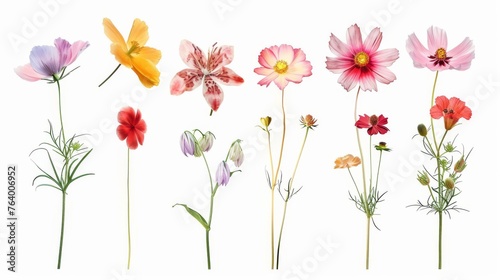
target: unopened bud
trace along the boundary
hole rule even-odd
[[[419,135],[420,135],[424,137],[427,135],[427,127],[423,124],[419,124],[417,128]]]
[[[428,186],[430,184],[430,180],[426,172],[419,171],[417,176],[417,180],[424,186]]]
[[[454,188],[455,183],[453,179],[449,177],[445,179],[444,184],[445,187],[450,190]]]
[[[463,171],[466,167],[467,165],[463,157],[461,157],[460,160],[457,161],[454,167],[454,171],[457,173],[459,173]]]

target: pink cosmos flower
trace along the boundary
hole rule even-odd
[[[475,56],[474,50],[474,46],[471,40],[467,36],[458,46],[448,51],[446,32],[440,28],[431,26],[427,31],[427,39],[428,49],[423,46],[414,33],[409,36],[406,46],[408,52],[414,63],[414,67],[421,68],[426,67],[432,71],[449,69],[464,70],[469,68],[472,60]]]
[[[267,76],[259,81],[258,84],[268,86],[273,80],[280,90],[282,90],[287,86],[289,81],[296,83],[302,82],[303,77],[307,77],[312,75],[312,67],[309,61],[306,60],[305,53],[300,49],[296,49],[289,45],[284,44],[263,49],[258,58],[259,63],[262,67],[253,69],[256,74]]]
[[[182,40],[180,46],[179,50],[181,58],[189,68],[178,72],[173,78],[170,85],[170,90],[172,95],[180,95],[186,91],[190,91],[196,88],[203,82],[203,95],[213,111],[217,111],[223,100],[223,90],[219,87],[218,83],[226,85],[239,85],[243,83],[244,79],[238,75],[232,70],[226,67],[233,59],[233,46],[225,46],[215,47],[215,43],[206,58],[203,51],[197,46],[187,40]]]
[[[326,57],[326,68],[336,74],[342,73],[337,81],[348,91],[352,90],[358,83],[363,91],[370,90],[378,91],[376,81],[386,84],[393,82],[396,78],[395,74],[386,67],[393,65],[395,60],[399,58],[399,51],[394,48],[377,51],[380,45],[382,38],[382,33],[379,28],[374,28],[363,42],[359,26],[356,24],[349,27],[347,31],[347,43],[344,43],[334,35],[331,34],[329,45],[330,49],[337,57]]]
[[[30,63],[16,68],[14,70],[16,74],[25,80],[34,82],[43,79],[53,78],[58,80],[64,78],[59,76],[65,68],[74,62],[81,52],[89,46],[89,42],[77,41],[72,44],[65,40],[57,37],[54,42],[54,46],[36,46],[32,48],[30,55]]]
[[[379,134],[377,133],[384,134],[386,133],[390,130],[385,126],[388,122],[388,119],[382,115],[378,116],[375,115],[369,116],[366,114],[363,116],[360,115],[360,117],[357,122],[356,120],[355,126],[358,128],[368,128],[366,132],[370,135]]]
[[[465,102],[461,101],[459,98],[453,97],[449,99],[444,96],[438,96],[435,100],[435,105],[430,109],[430,113],[432,118],[437,119],[444,117],[445,129],[448,130],[452,129],[459,120],[462,117],[469,120],[472,115],[471,109],[465,105]]]

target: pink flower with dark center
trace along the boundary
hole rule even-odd
[[[435,100],[435,104],[430,110],[431,117],[435,119],[439,119],[444,116],[445,129],[448,130],[452,129],[461,117],[469,120],[472,115],[471,109],[465,105],[465,102],[461,101],[459,98],[453,97],[449,99],[444,96],[438,96]]]
[[[418,68],[422,68],[426,67],[432,71],[449,69],[464,70],[469,68],[472,60],[475,56],[474,50],[474,46],[471,40],[467,36],[457,47],[450,49],[448,49],[447,35],[445,31],[437,27],[431,26],[427,31],[427,40],[428,48],[425,48],[414,33],[409,35],[406,46],[408,52],[414,63],[414,66]]]
[[[303,77],[307,77],[312,75],[312,67],[305,54],[301,49],[296,49],[289,45],[283,44],[281,45],[263,49],[258,58],[259,63],[262,67],[255,68],[254,71],[257,74],[266,76],[257,83],[260,85],[264,85],[267,87],[273,81],[281,91],[287,86],[289,82],[299,83],[302,82]]]
[[[382,33],[379,28],[374,28],[363,42],[359,27],[356,24],[349,27],[347,31],[347,39],[346,44],[331,33],[329,45],[330,49],[337,57],[326,57],[326,68],[336,74],[342,73],[337,81],[348,91],[352,90],[358,84],[363,91],[369,90],[373,90],[377,91],[377,81],[384,84],[388,84],[394,81],[397,77],[387,67],[392,65],[399,56],[399,51],[394,48],[390,49],[378,50],[382,39]]]
[[[383,115],[377,116],[375,115],[369,116],[366,114],[363,116],[360,115],[360,117],[357,122],[356,120],[355,126],[358,128],[368,128],[366,132],[370,135],[379,134],[377,133],[384,134],[386,133],[390,130],[385,126],[388,122],[388,118],[384,117]]]
[[[173,78],[170,85],[170,90],[172,95],[180,95],[186,91],[190,91],[198,87],[203,83],[203,95],[213,111],[217,111],[224,98],[223,91],[219,86],[218,83],[225,85],[239,85],[243,83],[244,79],[238,75],[232,70],[224,66],[232,62],[233,58],[233,46],[222,46],[218,47],[214,44],[207,57],[199,47],[187,40],[182,40],[180,46],[179,50],[181,58],[189,68],[179,71]]]

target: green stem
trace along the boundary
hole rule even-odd
[[[99,85],[98,87],[101,87],[106,81],[107,83],[107,80],[111,78],[120,67],[121,65],[120,63],[109,76],[100,84]]]
[[[58,104],[60,121],[61,129],[61,133],[63,138],[63,142],[64,148],[66,145],[66,141],[64,129],[63,122],[62,110],[61,91],[59,79],[54,76],[54,81],[55,79],[58,89]]]
[[[370,230],[371,222],[370,224],[371,217],[368,217],[367,215],[367,227],[366,244],[366,270],[370,269],[369,268],[369,258],[370,240]]]
[[[128,254],[127,269],[130,269],[131,251],[131,239],[130,218],[130,186],[129,182],[130,172],[130,149],[127,149],[127,217],[128,227],[127,225],[128,231]]]
[[[380,170],[382,156],[382,152],[384,151],[380,150],[379,160],[378,164],[377,173],[376,180],[375,189],[378,189],[379,174]]]
[[[211,191],[210,208],[208,223],[209,229],[206,230],[206,234],[205,238],[206,242],[207,264],[208,269],[210,270],[211,268],[210,247],[209,234],[210,228],[211,230],[211,225],[213,213],[213,209],[214,197],[216,193],[218,186],[217,184],[214,190],[214,188],[210,169],[206,158],[204,152],[201,152],[208,173],[210,184]],[[196,145],[200,145],[197,142]]]
[[[434,105],[434,101],[435,91],[437,83],[438,75],[439,71],[436,70],[436,73],[433,85],[431,97],[431,109]],[[438,146],[436,140],[434,124],[433,123],[433,118],[432,117],[430,118],[431,124],[431,128],[434,142],[436,149]],[[439,152],[438,150],[437,152]]]
[[[210,230],[206,230],[206,247],[207,261],[207,265],[209,270],[211,269],[211,265],[210,252],[210,241],[209,234]]]
[[[281,225],[278,242],[277,249],[276,265],[276,269],[280,268],[279,267],[279,263],[280,249],[282,235],[285,219],[286,214],[287,206],[289,195],[289,193],[288,192],[287,199],[284,204],[284,208]],[[290,189],[289,190],[290,192]]]
[[[439,228],[438,245],[438,269],[441,269],[442,267],[442,211],[439,211]]]
[[[65,221],[65,211],[66,199],[66,195],[65,191],[62,191],[62,214],[61,223],[60,242],[59,249],[58,260],[57,269],[60,269],[61,265],[62,254],[63,246],[64,233]]]

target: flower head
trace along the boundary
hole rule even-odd
[[[212,48],[208,53],[208,57],[206,57],[203,51],[197,46],[187,40],[181,40],[179,51],[181,58],[189,68],[179,71],[173,78],[170,85],[170,90],[172,95],[180,95],[186,91],[190,91],[196,88],[203,83],[203,95],[213,111],[217,111],[222,102],[224,97],[222,88],[217,84],[230,85],[241,85],[245,80],[232,70],[224,66],[232,62],[234,54],[233,47],[224,45],[219,47],[214,44]]]
[[[186,131],[181,135],[180,142],[181,150],[185,156],[192,155],[196,154],[195,153],[196,147],[196,140],[194,136],[191,132],[187,131]]]
[[[220,186],[224,186],[228,184],[231,174],[229,167],[229,165],[225,162],[227,161],[222,161],[218,166],[217,170],[216,171],[216,175],[215,179],[216,183]]]
[[[307,77],[312,75],[312,68],[311,63],[307,60],[304,52],[300,49],[296,49],[289,45],[284,44],[263,49],[258,58],[259,63],[262,67],[255,68],[254,72],[260,75],[267,76],[258,82],[259,85],[269,86],[270,82],[274,82],[281,91],[287,86],[289,82],[299,83],[302,82],[303,77]]]
[[[305,127],[312,129],[315,127],[317,127],[316,121],[318,120],[311,115],[309,114],[305,116],[306,117],[302,116],[300,118],[300,122],[304,128]]]
[[[456,173],[460,173],[461,172],[466,168],[467,164],[463,156],[455,163],[454,170]]]
[[[85,50],[89,46],[89,42],[77,41],[72,44],[65,40],[57,37],[54,42],[54,46],[36,46],[32,48],[29,59],[30,59],[30,63],[16,68],[14,69],[15,73],[23,79],[29,81],[35,81],[52,78],[55,80],[59,80],[63,78],[61,75],[64,73],[65,68],[74,62],[81,52]]]
[[[361,159],[360,158],[356,156],[356,157],[351,154],[347,154],[346,156],[340,157],[335,160],[335,165],[334,169],[341,168],[347,168],[354,167],[360,164],[361,163]]]
[[[427,132],[428,132],[427,128],[424,124],[420,124],[417,126],[417,130],[420,136],[426,137],[427,136]]]
[[[267,130],[272,120],[273,119],[269,116],[264,117],[260,118],[260,121],[264,127],[264,130]]]
[[[159,79],[160,73],[156,67],[156,66],[161,58],[161,51],[150,47],[145,46],[149,38],[148,27],[145,22],[138,19],[134,20],[129,36],[126,43],[121,34],[108,18],[103,19],[104,30],[106,35],[112,42],[110,49],[111,53],[115,56],[116,60],[122,65],[133,70],[136,74],[141,82],[145,87],[150,88],[159,84]]]
[[[465,70],[469,68],[472,60],[475,56],[474,50],[474,46],[471,40],[467,36],[457,47],[450,49],[448,48],[447,35],[445,31],[437,27],[431,26],[427,31],[427,38],[428,48],[425,48],[416,36],[415,33],[409,35],[406,46],[408,52],[413,61],[415,67],[420,68],[426,67],[432,71],[439,70],[453,69],[460,70]]]
[[[348,91],[352,90],[358,83],[363,91],[369,90],[373,90],[377,91],[377,81],[384,84],[388,84],[394,81],[397,77],[387,67],[392,65],[399,56],[398,50],[394,48],[390,49],[378,50],[382,39],[382,33],[379,28],[374,28],[363,42],[359,26],[356,24],[349,27],[347,31],[347,39],[346,44],[331,33],[329,44],[330,50],[338,57],[326,57],[326,68],[336,74],[342,73],[337,81]]]
[[[385,126],[388,122],[388,118],[384,117],[383,115],[377,116],[375,115],[369,116],[366,114],[363,116],[360,115],[360,117],[357,122],[356,120],[355,126],[358,128],[368,128],[367,133],[370,135],[379,134],[377,133],[384,134],[386,133],[390,130]]]
[[[133,150],[137,148],[139,144],[143,145],[144,137],[144,133],[146,132],[147,128],[146,124],[142,117],[140,110],[137,110],[137,114],[132,107],[124,107],[118,114],[118,122],[121,124],[118,126],[116,131],[119,139],[123,140],[127,139],[126,143],[129,148]]]
[[[204,152],[208,152],[211,148],[215,139],[215,135],[209,131],[207,131],[201,138],[199,141],[200,149]]]
[[[430,184],[430,180],[428,175],[427,172],[419,171],[417,176],[417,180],[424,186],[428,186]]]
[[[240,144],[241,140],[237,139],[239,140],[234,141],[231,146],[229,151],[228,156],[234,163],[236,167],[240,167],[243,162],[244,158],[244,154],[242,148]]]
[[[387,143],[385,142],[379,142],[379,144],[374,146],[376,150],[381,151],[389,151],[387,152],[391,151],[391,149],[387,147]]]
[[[469,120],[472,115],[471,109],[465,105],[465,102],[461,101],[459,98],[453,97],[449,99],[444,96],[438,96],[435,100],[435,105],[430,109],[430,113],[432,118],[437,119],[444,117],[445,130],[451,130],[461,117]]]
[[[444,182],[444,186],[449,190],[453,189],[455,186],[455,182],[453,178],[449,177],[447,178],[446,178]]]

